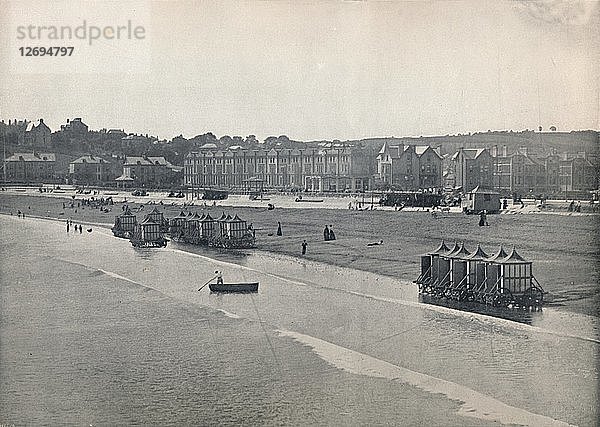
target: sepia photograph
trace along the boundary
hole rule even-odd
[[[600,426],[600,0],[0,0],[0,231],[0,426]]]

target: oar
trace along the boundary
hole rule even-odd
[[[214,276],[207,282],[198,289],[198,291],[199,291],[205,287],[207,285],[216,277],[217,277],[216,275]]]

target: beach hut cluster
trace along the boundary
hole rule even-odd
[[[186,213],[182,211],[179,215],[169,220],[169,234],[173,240],[181,241],[193,244],[225,248],[250,248],[255,246],[255,236],[253,230],[248,226],[247,221],[240,218],[237,214],[231,215],[223,212],[221,216],[217,218],[213,218],[209,213]]]
[[[166,220],[163,214],[155,207],[150,213],[146,215],[143,221],[138,223],[135,215],[128,209],[115,218],[114,236],[144,241],[151,239],[157,242],[167,234],[172,240],[193,244],[224,248],[252,248],[255,244],[255,237],[254,232],[248,224],[236,214],[232,216],[224,212],[219,218],[213,218],[209,213],[187,212],[182,211],[176,216]]]
[[[456,243],[450,249],[443,240],[439,247],[430,253],[421,256],[421,272],[415,283],[418,283],[420,293],[453,300],[474,302],[502,307],[531,309],[538,310],[542,308],[544,291],[532,272],[532,262],[525,259],[513,248],[508,254],[501,246],[496,253],[490,256],[483,250],[479,244],[473,252],[468,251],[463,244]]]

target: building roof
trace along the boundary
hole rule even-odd
[[[461,152],[462,152],[464,157],[471,160],[473,159],[477,159],[480,155],[487,151],[488,150],[484,148],[476,149],[464,149],[464,148],[459,150],[452,156],[451,160],[456,160]]]
[[[498,192],[491,190],[485,189],[484,187],[480,186],[476,186],[476,187],[472,189],[473,190],[467,192],[467,194],[477,193],[480,194],[499,194]]]
[[[69,163],[75,164],[78,163],[87,163],[96,164],[105,163],[109,163],[109,162],[100,157],[98,157],[91,155],[84,155]]]
[[[30,162],[56,162],[55,153],[41,153],[33,152],[31,153],[15,153],[11,156],[5,159],[8,162],[17,162],[21,161]]]
[[[124,166],[134,166],[138,164],[150,166],[153,165],[165,166],[171,168],[177,168],[169,162],[162,156],[126,156]]]

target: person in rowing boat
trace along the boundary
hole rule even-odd
[[[223,281],[222,272],[217,270],[218,271],[215,271],[217,282],[215,283],[219,284],[223,284]]]

